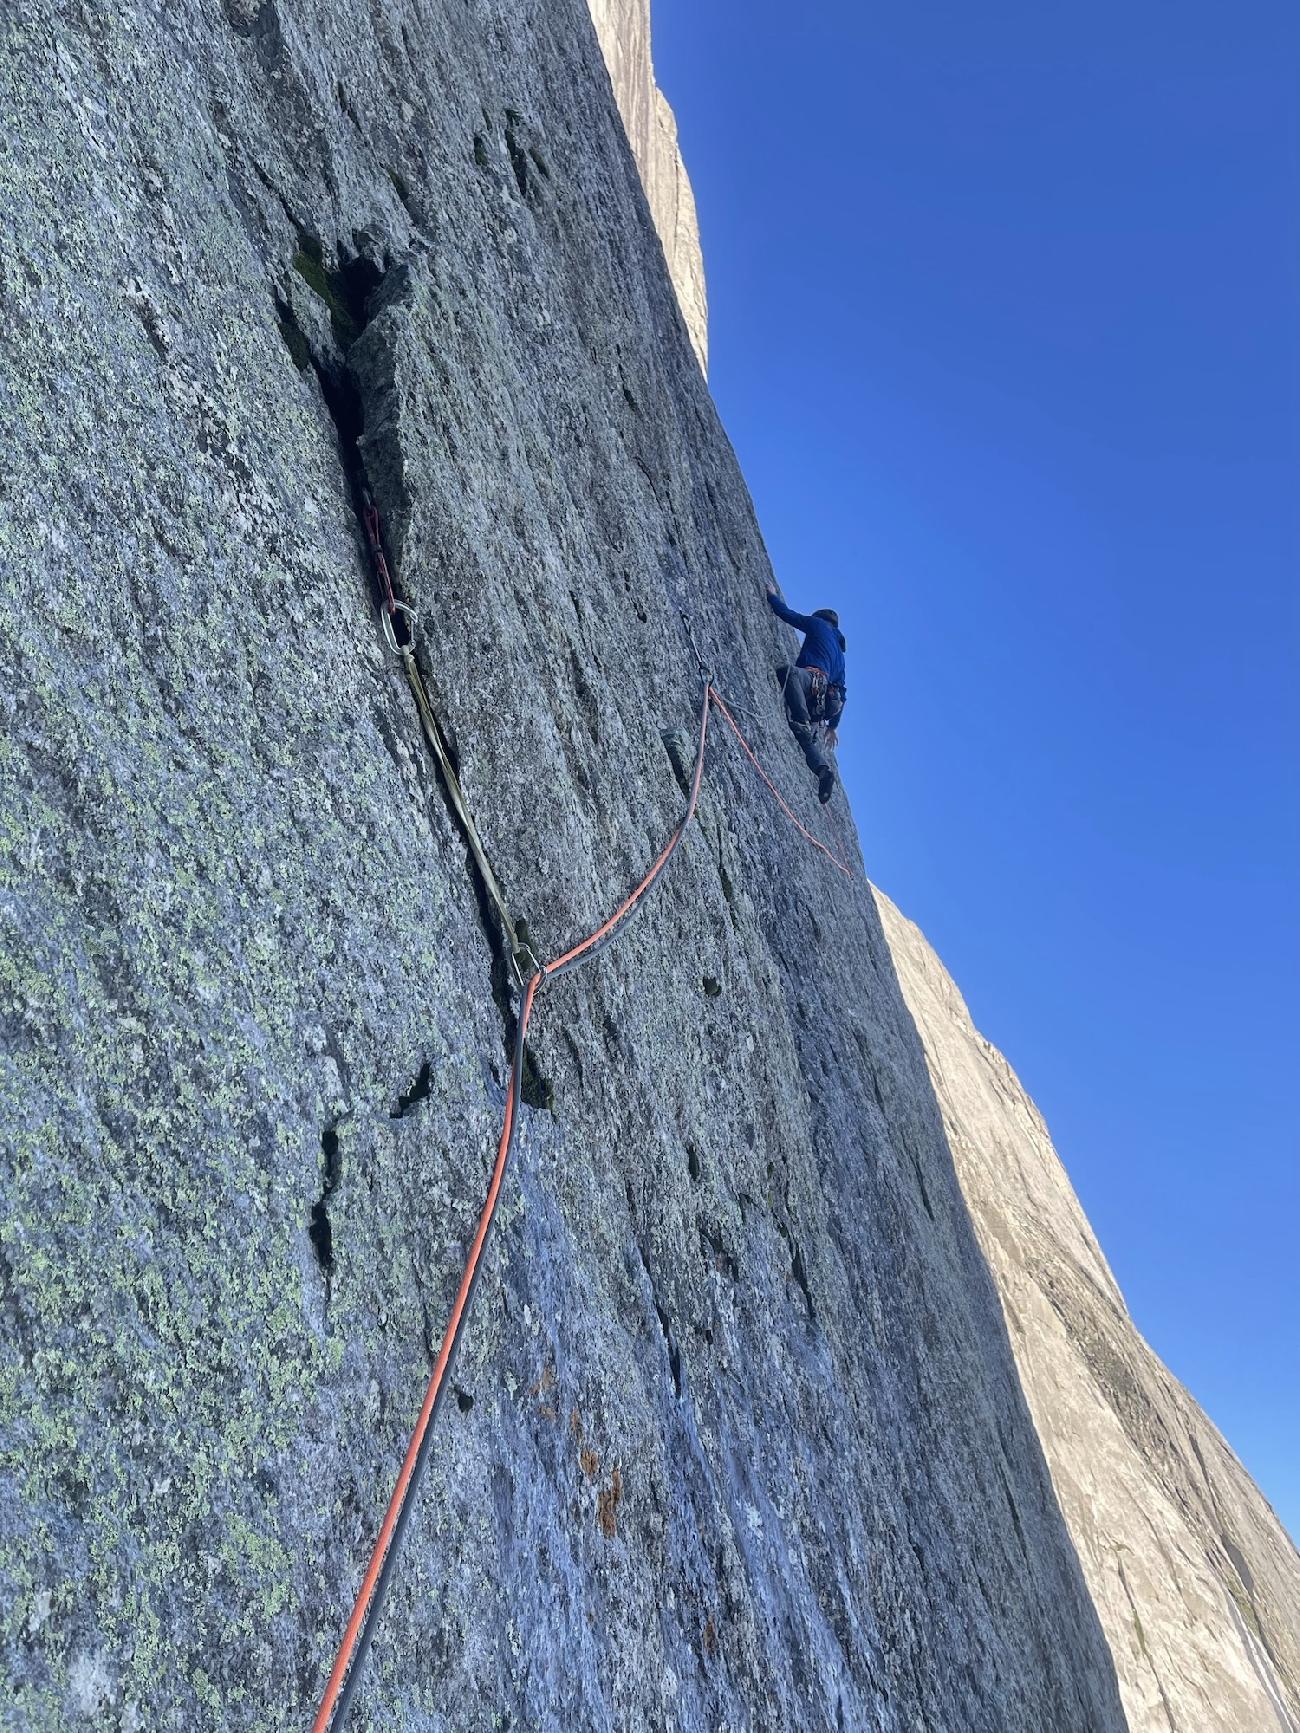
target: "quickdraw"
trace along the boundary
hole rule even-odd
[[[690,614],[683,608],[679,612],[688,644],[696,662],[698,671],[705,684],[710,687],[713,685],[713,670],[703,657],[695,640]]]
[[[381,623],[390,646],[397,655],[414,647],[414,611],[396,594],[383,546],[379,512],[367,490],[363,495],[362,516],[368,539],[373,569],[381,591]]]
[[[496,910],[508,944],[511,968],[516,986],[522,988],[537,963],[529,946],[520,936],[461,789],[459,779],[448,753],[426,685],[415,655],[415,611],[397,595],[383,547],[380,516],[368,491],[363,496],[363,516],[374,570],[381,594],[380,619],[387,642],[400,659],[415,702],[423,734],[436,764],[483,885]]]

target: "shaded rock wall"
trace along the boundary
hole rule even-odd
[[[916,927],[877,892],[885,932],[903,991],[920,1033],[961,1183],[997,1286],[1016,1358],[1061,1503],[1114,1656],[1132,1733],[1295,1733],[1300,1726],[1300,1556],[1262,1496],[1213,1425],[1140,1337],[1060,1163],[1043,1120],[1002,1056],[979,1035],[953,982]]]
[[[707,373],[708,351],[707,289],[695,199],[678,140],[677,123],[672,109],[656,81],[652,59],[650,0],[588,0],[618,104],[663,248],[669,271],[701,368]]]
[[[495,868],[539,946],[552,952],[610,910],[665,837],[683,798],[661,732],[690,729],[700,693],[677,610],[720,655],[758,749],[841,850],[857,849],[848,817],[820,814],[782,721],[770,670],[784,642],[761,600],[767,565],[747,495],[694,359],[582,0],[141,0],[112,8],[27,0],[0,21],[6,149],[0,157],[0,700],[0,1723],[15,1729],[299,1730],[309,1719],[405,1445],[478,1208],[501,1113],[511,1005],[496,931],[378,626],[354,503],[363,471],[382,504],[429,684]],[[700,817],[664,891],[621,946],[545,995],[537,1016],[523,1131],[471,1330],[355,1722],[368,1730],[925,1728],[1102,1733],[1123,1726],[1111,1664],[1059,1514],[871,897],[801,846],[728,741],[713,742]]]

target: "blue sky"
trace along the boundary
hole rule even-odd
[[[836,605],[849,641],[850,694],[840,758],[871,874],[925,930],[958,981],[983,1032],[1003,1049],[1040,1105],[1142,1331],[1225,1433],[1293,1533],[1300,1533],[1300,1296],[1297,1280],[1300,895],[1298,888],[1300,471],[1300,9],[1278,0],[1227,6],[1099,0],[1088,6],[836,0],[797,10],[784,0],[654,0],[656,69],[676,112],[699,204],[711,303],[712,389],[746,474],[785,594],[799,606]]]

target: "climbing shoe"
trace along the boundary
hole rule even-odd
[[[819,801],[825,805],[830,799],[835,785],[835,774],[828,766],[819,772],[818,782]]]

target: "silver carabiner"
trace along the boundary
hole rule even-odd
[[[413,609],[402,601],[395,599],[391,605],[386,602],[381,605],[381,622],[385,636],[394,654],[399,655],[413,647],[415,636],[414,622],[416,617]],[[400,645],[397,640],[394,619],[399,612],[407,617],[408,644],[404,646]]]
[[[713,671],[705,662],[701,655],[693,634],[691,624],[691,618],[686,609],[679,609],[679,613],[687,639],[688,645],[697,662],[697,669],[707,685],[713,685]]]

